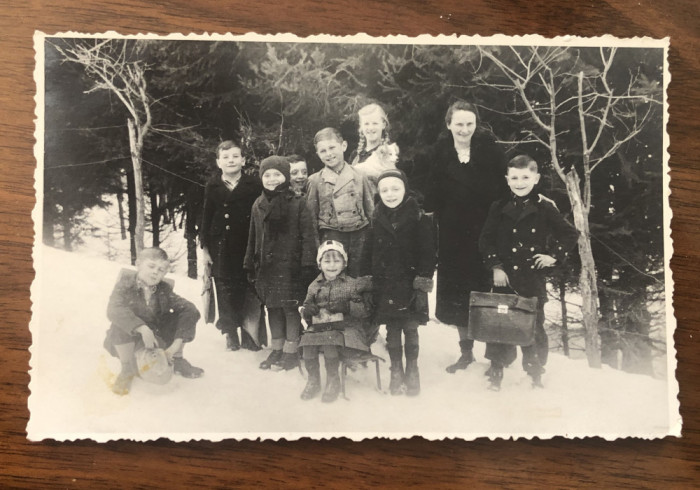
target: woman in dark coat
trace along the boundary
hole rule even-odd
[[[419,350],[418,326],[428,322],[428,308],[427,293],[432,290],[432,279],[435,268],[435,251],[431,222],[408,191],[407,178],[401,170],[393,169],[382,172],[377,180],[380,199],[375,208],[371,238],[373,294],[376,307],[374,321],[376,325],[386,324],[387,334],[387,347],[391,361],[391,373],[390,392],[395,395],[400,393],[405,382],[407,395],[417,395],[421,389],[417,361]],[[407,361],[405,374],[403,368],[403,352]],[[405,338],[405,348],[402,344],[402,331]]]
[[[478,247],[478,240],[492,202],[508,195],[508,189],[505,178],[505,155],[491,134],[478,128],[478,114],[475,105],[461,101],[452,104],[447,112],[445,120],[449,134],[439,140],[419,163],[412,175],[413,185],[423,193],[425,210],[434,214],[438,230],[438,260],[436,316],[441,321],[458,327],[461,356],[457,362],[446,369],[450,373],[466,368],[474,359],[472,352],[473,340],[467,339],[467,332],[470,292],[489,290],[489,280]]]

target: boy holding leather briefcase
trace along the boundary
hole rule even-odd
[[[486,264],[493,272],[493,284],[495,293],[512,293],[510,314],[516,314],[516,310],[534,310],[534,342],[530,345],[510,339],[504,339],[499,342],[487,341],[486,357],[492,361],[488,373],[491,389],[499,391],[503,374],[503,367],[513,362],[516,357],[516,345],[521,345],[524,369],[532,379],[533,387],[542,387],[541,378],[548,355],[548,341],[544,326],[544,304],[546,300],[546,269],[564,260],[577,243],[578,231],[563,218],[551,200],[532,192],[540,177],[537,164],[530,156],[520,155],[511,159],[507,166],[506,180],[511,190],[510,197],[493,203],[480,237],[479,247]],[[498,312],[509,316],[509,301],[504,300],[502,305],[498,304]],[[531,300],[528,307],[528,298],[537,298],[536,307]],[[478,331],[478,325],[470,325],[470,331]],[[472,297],[471,306],[480,299]]]

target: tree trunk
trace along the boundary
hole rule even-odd
[[[123,196],[123,191],[121,187],[121,176],[120,178],[120,187],[117,192],[116,195],[118,206],[119,222],[120,226],[121,240],[126,240],[126,231],[124,211]]]
[[[563,351],[567,358],[570,354],[569,349],[568,314],[566,299],[566,278],[562,276],[559,283],[559,298],[560,302],[562,323],[561,326],[561,336]]]
[[[153,190],[150,190],[149,194],[151,205],[151,216],[152,238],[152,247],[160,247],[160,219],[161,213],[159,205],[158,193]]]
[[[72,241],[71,224],[69,214],[64,208],[61,212],[60,217],[63,233],[63,237],[64,249],[67,251],[72,251]]]
[[[582,321],[585,331],[585,345],[588,362],[590,367],[601,368],[600,338],[598,331],[598,297],[595,266],[591,246],[588,218],[581,196],[580,180],[574,168],[566,174],[565,182],[569,199],[571,203],[575,226],[579,233],[578,246],[581,263],[581,271],[579,281],[580,291],[582,298]]]
[[[128,124],[130,148],[131,157],[134,174],[134,186],[136,206],[136,221],[134,235],[137,256],[144,247],[145,220],[144,192],[141,159],[141,152],[142,148],[138,138],[136,124],[134,120],[128,118]]]
[[[187,242],[187,244],[188,278],[196,279],[198,275],[197,264],[197,240],[196,225],[192,224],[192,221],[197,221],[198,214],[194,210],[194,204],[188,201],[185,207],[185,217],[186,221],[185,226],[185,235]]]
[[[136,202],[133,169],[126,171],[127,184],[128,210],[129,223],[128,227],[130,239],[131,265],[135,265],[137,254],[135,237],[136,219]]]

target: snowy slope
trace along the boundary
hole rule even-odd
[[[185,348],[185,358],[206,370],[205,377],[193,380],[176,377],[166,386],[150,385],[136,378],[130,394],[121,398],[109,391],[120,364],[101,347],[108,326],[105,314],[107,300],[122,265],[96,258],[43,247],[37,249],[38,278],[33,288],[34,306],[29,435],[31,440],[90,438],[102,441],[118,438],[144,440],[167,436],[175,440],[241,438],[285,438],[345,436],[355,439],[374,436],[397,437],[420,435],[430,439],[446,437],[536,437],[596,435],[611,439],[620,436],[659,437],[679,432],[676,403],[669,403],[666,381],[608,369],[593,370],[584,362],[552,353],[543,379],[545,390],[533,390],[518,361],[506,370],[501,393],[488,391],[484,372],[488,365],[483,356],[483,344],[476,343],[477,363],[451,376],[443,368],[458,357],[457,332],[453,327],[434,322],[420,328],[422,393],[418,398],[396,397],[375,390],[373,367],[348,374],[347,399],[323,405],[319,398],[306,402],[298,399],[306,381],[299,371],[275,372],[258,370],[258,364],[268,355],[268,350],[227,352],[224,340],[213,325],[199,324],[196,340]],[[176,291],[200,306],[200,282],[174,275]],[[388,359],[382,338],[373,347],[373,352]],[[389,386],[388,362],[381,365],[383,388]]]

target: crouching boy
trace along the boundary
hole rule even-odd
[[[195,334],[195,327],[200,315],[196,307],[190,302],[174,293],[170,284],[163,280],[169,268],[169,261],[166,252],[159,248],[147,248],[140,253],[136,266],[136,271],[123,270],[112,292],[107,309],[107,316],[111,323],[104,344],[105,348],[114,356],[120,358],[121,370],[112,388],[115,393],[123,395],[129,392],[133,378],[138,374],[135,353],[139,349],[164,348],[168,360],[172,365],[175,373],[188,378],[198,378],[203,374],[203,370],[190,364],[182,355],[184,344],[193,341]]]
[[[519,155],[510,160],[507,166],[506,180],[511,191],[510,197],[493,203],[481,233],[479,247],[486,264],[492,271],[494,292],[515,293],[521,296],[538,298],[534,345],[522,347],[522,364],[524,369],[532,379],[533,386],[542,387],[541,378],[548,355],[548,339],[544,327],[544,304],[547,300],[546,287],[546,269],[566,259],[568,253],[577,243],[578,231],[564,219],[551,201],[533,192],[534,187],[540,180],[537,163],[529,156]],[[497,343],[487,343],[486,357],[492,361],[488,373],[491,389],[499,391],[505,366],[514,361],[517,354],[515,346]]]

